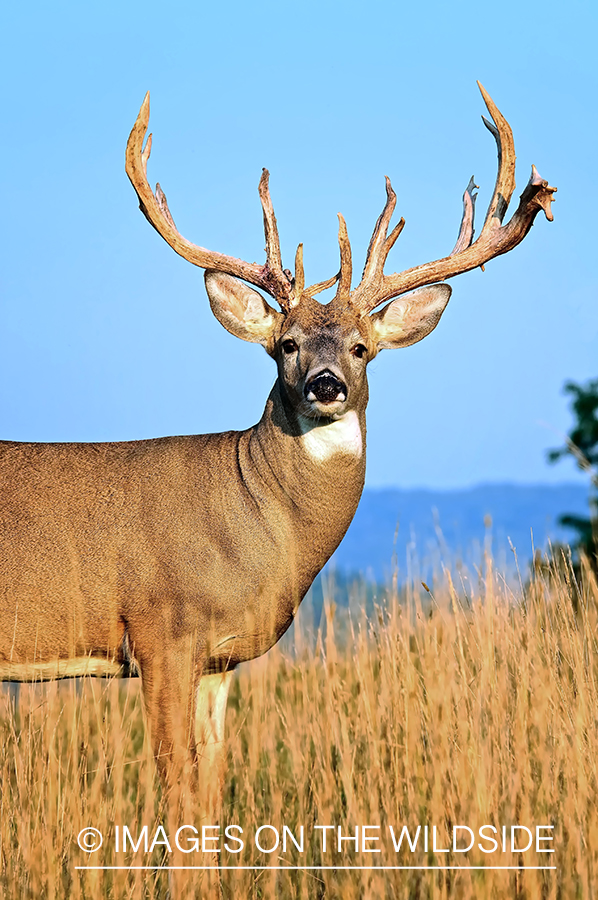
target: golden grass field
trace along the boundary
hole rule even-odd
[[[538,571],[532,583],[509,587],[487,558],[483,572],[452,582],[448,573],[438,577],[428,594],[421,585],[390,589],[368,604],[367,615],[359,611],[363,585],[354,585],[350,607],[334,605],[334,586],[328,586],[323,627],[315,640],[304,634],[299,614],[292,641],[238,670],[231,693],[227,721],[227,769],[221,826],[238,825],[243,829],[244,851],[218,853],[221,866],[327,865],[327,870],[221,869],[221,891],[224,898],[591,898],[598,893],[598,724],[597,663],[598,587],[587,571],[579,589],[564,565],[556,572]],[[145,824],[150,838],[174,840],[177,825],[210,826],[188,798],[162,818],[161,793],[145,734],[138,681],[89,680],[21,686],[16,705],[6,689],[0,698],[0,896],[4,898],[151,898],[208,896],[210,875],[202,870],[129,869],[82,870],[76,866],[212,866],[213,853],[168,851],[164,843],[136,853],[115,851],[116,829],[126,825],[136,840]],[[478,829],[482,826],[553,826],[553,853],[480,851]],[[381,853],[356,852],[348,841],[337,851],[331,829],[325,854],[318,825],[341,826],[343,836],[367,825]],[[432,827],[437,826],[437,848],[448,849],[453,825],[471,826],[477,841],[471,852],[432,852]],[[263,824],[277,828],[282,844],[272,853],[261,853],[254,844],[255,830]],[[77,846],[77,835],[86,825],[100,829],[105,839],[100,851],[87,855]],[[408,827],[412,838],[418,825],[422,827],[418,848],[394,850],[388,827]],[[298,838],[304,827],[304,850],[301,854],[289,839],[283,853],[283,825]],[[406,866],[482,866],[476,869],[381,869]],[[261,840],[265,850],[273,845],[275,832],[267,829]],[[420,849],[425,825],[429,827],[429,852]],[[556,868],[493,869],[489,866],[552,866]]]

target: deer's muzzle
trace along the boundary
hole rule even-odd
[[[306,383],[304,390],[304,395],[308,401],[317,401],[321,403],[331,403],[345,400],[347,396],[347,388],[345,384],[328,370],[320,373]]]

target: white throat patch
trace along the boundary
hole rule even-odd
[[[338,453],[342,453],[360,457],[363,451],[363,442],[358,417],[355,411],[349,411],[342,418],[325,425],[317,425],[315,420],[300,416],[299,420],[302,431],[301,441],[308,454],[316,461],[323,462]]]

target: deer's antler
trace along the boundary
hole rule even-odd
[[[176,227],[163,191],[157,183],[155,195],[147,181],[147,163],[151,152],[152,138],[150,133],[144,148],[143,143],[148,126],[150,109],[148,92],[145,97],[138,116],[128,139],[126,151],[126,172],[138,196],[140,208],[150,223],[176,252],[194,265],[215,270],[236,276],[264,290],[277,300],[285,313],[296,303],[291,272],[283,271],[277,225],[268,187],[269,172],[264,168],[259,185],[259,192],[263,211],[267,258],[265,264],[248,263],[240,259],[206,249],[190,242],[180,234]]]
[[[285,313],[300,302],[302,297],[313,296],[339,282],[335,302],[348,303],[365,315],[387,300],[418,287],[441,281],[482,265],[489,260],[510,250],[521,242],[530,229],[538,212],[543,209],[548,220],[552,220],[551,204],[556,188],[549,186],[533,165],[531,177],[520,199],[519,207],[506,225],[502,223],[515,187],[515,156],[512,132],[507,122],[483,87],[477,82],[493,122],[481,117],[497,141],[498,155],[498,172],[495,188],[481,233],[474,243],[475,182],[472,177],[463,197],[464,210],[457,242],[450,256],[390,275],[384,275],[385,260],[406,223],[402,218],[389,235],[387,230],[397,201],[390,180],[386,178],[387,201],[374,229],[368,250],[362,280],[356,289],[351,292],[351,249],[344,218],[339,216],[340,271],[331,278],[305,289],[302,244],[297,249],[294,279],[289,269],[283,269],[277,225],[269,190],[269,172],[264,169],[258,186],[263,212],[266,247],[266,262],[262,265],[251,263],[192,244],[177,231],[163,191],[158,183],[154,194],[147,180],[147,165],[153,140],[150,133],[144,148],[143,144],[149,121],[149,91],[145,98],[127,144],[126,155],[126,170],[139,199],[140,208],[150,223],[176,252],[195,265],[236,276],[262,289],[276,299]]]
[[[495,187],[482,230],[476,241],[472,243],[474,231],[475,185],[472,177],[464,195],[464,211],[457,243],[450,256],[390,275],[384,275],[383,270],[386,259],[404,224],[403,218],[387,237],[387,231],[397,198],[387,177],[387,203],[374,229],[361,282],[349,296],[340,297],[340,286],[336,296],[340,300],[348,300],[357,309],[365,315],[387,300],[421,286],[441,281],[483,265],[491,259],[507,252],[520,243],[529,231],[538,212],[543,209],[548,220],[552,221],[551,201],[556,188],[549,186],[533,166],[530,180],[522,194],[518,208],[508,223],[501,225],[515,186],[515,156],[512,130],[482,85],[477,82],[493,122],[481,118],[496,139],[498,151],[498,173]]]

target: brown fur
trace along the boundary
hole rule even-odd
[[[352,254],[345,221],[339,214],[340,271],[337,276],[306,288],[301,244],[295,257],[295,275],[283,267],[267,169],[258,185],[264,218],[266,263],[249,263],[194,245],[178,232],[161,187],[152,190],[146,177],[152,136],[143,145],[149,122],[149,93],[143,103],[127,143],[125,167],[146,218],[177,253],[205,270],[211,309],[224,327],[241,339],[260,343],[277,362],[278,376],[260,423],[246,432],[105,445],[6,445],[0,463],[6,498],[0,534],[0,679],[20,665],[22,678],[51,671],[71,674],[90,658],[95,674],[121,665],[124,672],[140,671],[155,751],[165,773],[172,770],[168,759],[185,757],[188,746],[209,762],[208,781],[222,738],[229,674],[236,664],[265,652],[287,629],[313,579],[340,542],[357,508],[365,475],[365,413],[368,397],[366,365],[381,349],[404,347],[422,339],[436,326],[451,294],[443,280],[474,268],[519,244],[541,208],[550,220],[554,190],[535,171],[510,222],[501,224],[514,188],[515,155],[511,128],[480,84],[499,152],[499,172],[483,229],[474,242],[474,181],[468,185],[458,242],[450,256],[392,275],[384,275],[385,260],[404,226],[403,219],[387,234],[397,199],[388,178],[386,204],[374,228],[360,285],[352,290]],[[335,300],[323,307],[313,297],[338,282]],[[264,290],[281,306],[276,311],[247,282]]]
[[[246,431],[119,443],[60,444],[0,443],[0,480],[2,484],[0,535],[0,677],[26,681],[77,674],[141,674],[154,749],[167,776],[174,756],[182,762],[188,746],[195,753],[195,737],[221,734],[228,678],[212,710],[209,690],[197,691],[200,677],[229,671],[268,650],[289,627],[311,582],[339,544],[357,508],[365,476],[365,410],[367,402],[366,357],[354,353],[356,343],[368,348],[370,359],[377,351],[375,328],[349,307],[323,306],[309,298],[286,316],[274,313],[256,292],[231,277],[211,274],[206,278],[212,306],[221,322],[247,339],[263,342],[277,361],[279,375],[258,425]],[[306,381],[324,370],[333,372],[346,387],[347,397],[330,405],[306,400]],[[354,424],[353,444],[343,445],[343,420]],[[292,338],[298,351],[289,354],[282,348]],[[322,458],[318,454],[323,433],[334,437],[322,444]],[[441,290],[443,304],[449,298],[447,289]]]

